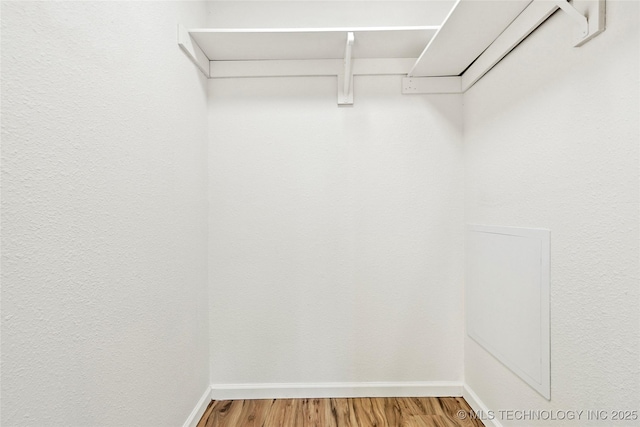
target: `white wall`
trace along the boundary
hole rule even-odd
[[[176,23],[203,26],[204,4],[161,2],[2,2],[2,426],[175,426],[183,423],[208,385],[206,161],[206,82],[176,45]]]
[[[638,237],[639,201],[638,173],[640,137],[639,116],[639,3],[635,1],[607,1],[607,31],[580,48],[572,48],[570,42],[572,26],[567,16],[556,14],[468,92],[464,96],[464,117],[466,221],[470,223],[550,228],[551,234],[551,402],[545,400],[468,337],[465,342],[465,380],[491,409],[604,410],[637,410],[640,406],[639,241]],[[574,422],[542,422],[536,425],[597,425],[584,419]],[[504,425],[535,425],[530,421],[503,420]],[[630,425],[635,422],[614,423],[609,419],[598,425]]]
[[[212,383],[217,384],[462,380],[462,270],[463,239],[461,131],[461,95],[402,96],[400,76],[355,77],[355,106],[338,109],[336,78],[283,78],[211,80],[209,84],[210,147],[209,152],[210,230],[210,330]]]
[[[580,49],[570,48],[570,22],[562,14],[554,17],[464,96],[466,193],[463,197],[462,96],[401,96],[400,77],[355,77],[355,107],[336,107],[336,81],[331,78],[237,79],[210,81],[208,107],[205,80],[176,46],[175,25],[206,26],[202,3],[134,2],[2,3],[2,423],[8,425],[179,425],[207,387],[209,359],[212,383],[280,383],[463,380],[463,341],[466,380],[492,409],[634,409],[639,407],[638,219],[638,2],[608,2],[608,31]],[[463,222],[544,227],[552,229],[552,401],[548,403],[468,338],[463,340],[462,286]],[[329,17],[339,16],[338,25],[416,25],[407,19],[447,13],[441,3],[433,3],[433,15],[406,4],[402,15],[389,15],[390,5],[371,4],[360,22],[362,4],[349,4],[341,16],[326,4],[286,5],[275,2],[210,4],[209,24],[249,27],[258,16],[265,26],[327,25]],[[212,208],[207,217],[207,184]]]
[[[321,27],[356,27],[441,25],[456,0],[407,1],[397,0],[386,1],[354,0],[350,1],[334,0],[315,0],[295,1],[281,0],[237,1],[216,0],[208,2],[209,12],[209,26],[217,28],[261,28],[282,27],[286,28]]]

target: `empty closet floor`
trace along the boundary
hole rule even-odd
[[[482,421],[469,419],[468,415],[471,409],[463,397],[444,397],[440,398],[359,398],[301,399],[239,400],[211,401],[197,427],[242,427],[246,426],[259,427],[433,427],[483,427]],[[466,417],[462,417],[458,411],[464,411]]]

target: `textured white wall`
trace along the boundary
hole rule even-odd
[[[204,5],[191,2],[2,2],[2,426],[175,426],[183,423],[208,385],[207,285],[206,148],[206,82],[176,45],[176,24],[203,25]]]
[[[567,16],[556,14],[464,96],[466,199],[466,221],[472,223],[549,228],[551,232],[551,402],[545,400],[469,338],[465,342],[465,379],[492,410],[524,409],[587,410],[637,410],[640,406],[640,371],[639,250],[639,92],[639,3],[635,1],[607,1],[607,31],[580,48],[572,48],[570,42],[572,26]],[[575,422],[543,422],[539,425],[596,425],[583,419]],[[638,421],[615,423],[610,418],[599,425],[636,425]],[[508,419],[504,425],[518,425]],[[530,420],[519,425],[534,425]]]
[[[2,2],[2,425],[176,425],[182,423],[208,383],[208,340],[214,383],[462,380],[462,253],[463,208],[461,96],[400,96],[400,77],[356,77],[354,108],[336,108],[336,82],[331,78],[233,79],[209,82],[210,149],[207,157],[205,81],[175,45],[175,23],[204,27],[204,6],[193,3],[16,3]],[[570,22],[562,15],[554,17],[464,96],[466,159],[466,222],[547,227],[552,229],[552,402],[546,402],[472,341],[465,340],[466,380],[492,409],[634,409],[639,407],[638,337],[638,2],[608,2],[608,31],[580,49],[570,48]],[[361,22],[352,22],[360,5],[352,5],[338,25],[407,24],[406,15],[390,16],[376,5]],[[290,24],[277,8],[290,7],[274,3],[251,12],[269,26]],[[246,5],[211,5],[209,20],[228,24]],[[297,25],[327,25],[326,4]],[[210,335],[207,331],[207,220],[209,224]],[[207,161],[212,209],[206,216]],[[248,17],[233,25],[254,25]]]
[[[289,383],[462,380],[462,273],[463,239],[461,129],[461,95],[401,96],[401,76],[355,78],[355,107],[337,108],[335,78],[212,79],[209,84],[210,146],[209,150],[210,220],[210,316],[212,383]]]
[[[209,11],[209,26],[221,28],[320,27],[410,26],[441,25],[456,0],[406,1],[371,1],[367,0],[345,1],[338,0],[328,1],[289,1],[285,0],[235,1],[208,1]]]

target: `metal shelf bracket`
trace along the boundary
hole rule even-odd
[[[572,4],[565,0],[554,0],[555,4],[573,20],[577,25],[574,35],[574,46],[578,47],[584,44],[592,38],[604,31],[605,27],[605,0],[574,0]]]
[[[353,78],[352,55],[352,50],[355,39],[354,33],[348,31],[345,49],[344,68],[342,72],[338,77],[338,105],[353,105]]]

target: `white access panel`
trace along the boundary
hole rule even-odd
[[[465,308],[467,334],[511,370],[547,399],[550,399],[549,272],[549,230],[508,227],[469,225],[467,232]]]

